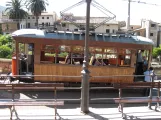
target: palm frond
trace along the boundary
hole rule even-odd
[[[5,11],[7,12],[7,16],[8,15],[10,19],[22,20],[23,19],[27,16],[27,12],[26,11],[22,9],[23,3],[22,5],[23,0],[11,0],[11,1],[6,3],[8,3],[8,6]]]

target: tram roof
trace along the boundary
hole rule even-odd
[[[51,39],[74,40],[84,40],[86,35],[81,32],[77,32],[61,31],[56,31],[53,33],[48,33],[43,30],[33,29],[20,29],[22,30],[18,30],[12,33],[12,36],[28,37],[35,38],[44,38]],[[112,35],[108,34],[94,33],[95,34],[91,34],[89,38],[90,40],[106,42],[111,42],[126,43],[137,44],[141,44],[154,45],[154,44],[153,40],[140,36],[131,35],[125,34],[118,34]]]

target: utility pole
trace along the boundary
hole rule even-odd
[[[130,28],[130,8],[131,0],[128,0],[128,12],[127,25],[127,29],[129,32]]]
[[[83,66],[83,70],[81,72],[82,76],[81,89],[81,112],[86,113],[90,112],[89,111],[89,73],[90,73],[88,69],[89,59],[89,48],[88,44],[89,40],[89,32],[90,16],[90,5],[92,0],[86,0],[86,5],[87,3],[86,10],[86,27],[85,40],[85,44],[84,57]]]

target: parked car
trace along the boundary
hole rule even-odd
[[[159,63],[155,62],[151,62],[151,67],[156,68],[161,68],[161,65]]]

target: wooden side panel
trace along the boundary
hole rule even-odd
[[[112,75],[133,75],[135,69],[131,67],[118,67],[96,66],[89,66],[90,73],[91,79],[90,77],[90,82],[103,82],[107,83],[124,82],[133,82],[133,77],[112,77]],[[73,76],[81,76],[81,74],[82,66],[67,65],[63,65],[45,64],[35,64],[35,75],[56,75]],[[35,77],[35,80],[38,81],[46,82],[51,81],[56,82],[54,81],[61,82],[81,82],[81,78],[76,78],[72,77],[68,78],[52,77],[48,76],[45,76],[41,77]],[[106,78],[95,78],[91,76],[110,76]]]
[[[135,67],[136,63],[136,56],[137,58],[136,54],[136,50],[132,50],[131,61],[131,67]]]
[[[41,44],[37,43],[38,44],[34,44],[34,63],[40,63],[40,54],[41,54],[40,50],[41,48]]]

